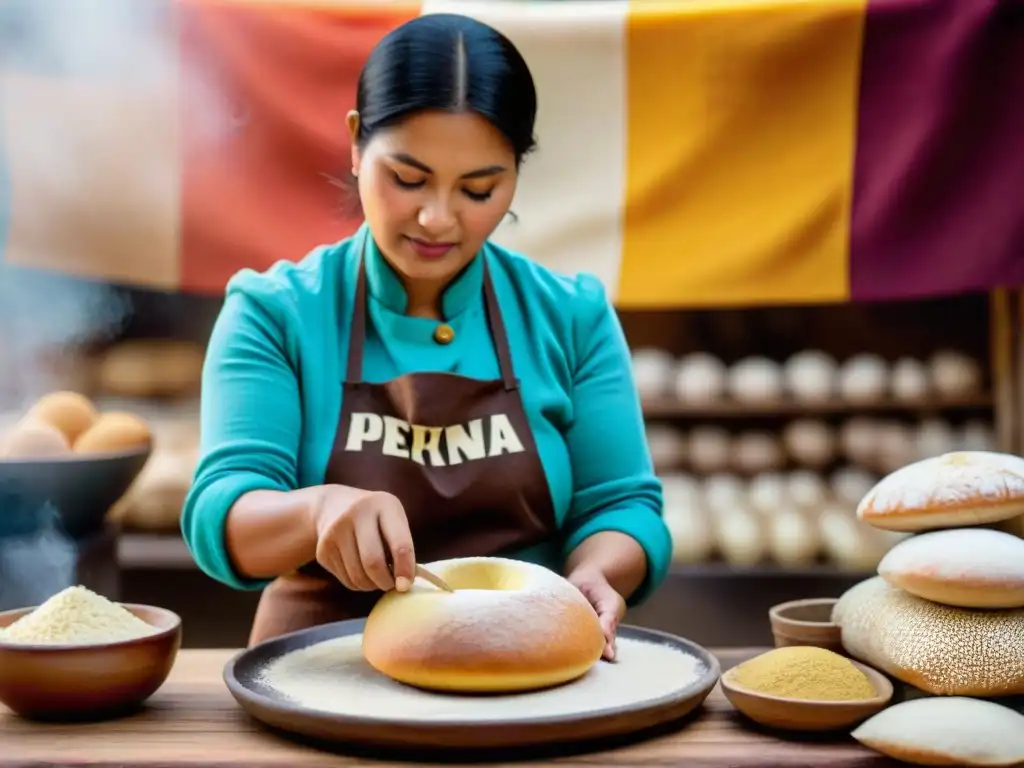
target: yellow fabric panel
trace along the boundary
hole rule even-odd
[[[815,2],[767,0],[631,0],[627,32],[627,183],[623,261],[617,303],[621,306],[699,306],[844,300],[849,296],[848,251],[859,67],[866,0]]]

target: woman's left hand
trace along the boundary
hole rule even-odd
[[[626,611],[626,604],[624,599],[609,583],[607,579],[599,570],[577,570],[569,575],[568,579],[588,600],[597,612],[606,640],[603,658],[609,661],[614,661],[616,654],[616,634],[619,623],[624,618]]]

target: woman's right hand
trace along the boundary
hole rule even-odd
[[[405,511],[398,498],[389,493],[368,491],[361,492],[353,499],[352,488],[327,486],[314,514],[317,539],[316,560],[348,589],[356,591],[390,590],[407,591],[414,579],[416,561],[412,537]]]

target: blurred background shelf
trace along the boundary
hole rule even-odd
[[[181,536],[173,533],[137,533],[122,533],[118,541],[117,558],[121,568],[127,570],[194,570],[198,569]]]
[[[734,401],[725,401],[700,405],[684,402],[673,397],[645,398],[642,402],[644,415],[648,418],[712,419],[729,418],[820,416],[859,414],[927,414],[963,410],[990,410],[995,402],[990,394],[983,393],[959,398],[926,398],[916,402],[889,400],[870,403],[855,403],[836,399],[820,403],[812,403],[784,400],[760,403],[746,403]]]

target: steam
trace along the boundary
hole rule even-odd
[[[112,273],[127,265],[130,273],[157,271],[176,256],[182,153],[216,150],[216,143],[239,129],[238,111],[229,104],[210,66],[192,59],[183,60],[179,39],[182,22],[180,4],[145,0],[0,0],[0,377],[0,415],[21,408],[59,383],[52,361],[76,345],[106,340],[117,334],[131,317],[131,307],[124,292],[90,277]],[[187,147],[178,126],[186,94],[188,111]]]
[[[131,306],[123,291],[104,283],[73,277],[106,270],[127,258],[146,262],[148,243],[171,242],[166,232],[177,225],[181,153],[196,150],[195,140],[212,143],[232,134],[239,126],[214,79],[196,63],[180,60],[178,4],[145,0],[0,0],[0,432],[12,414],[61,384],[53,360],[70,354],[77,345],[113,338],[131,317]],[[74,545],[60,532],[59,510],[18,510],[18,500],[0,495],[0,600],[7,606],[36,604],[73,583],[75,578]],[[189,99],[190,146],[175,144],[181,107],[177,100],[186,91]],[[13,524],[14,517],[30,514],[36,524],[27,528]]]
[[[77,569],[76,545],[61,531],[56,510],[49,506],[39,509],[28,510],[13,508],[8,503],[0,516],[0,611],[42,604],[55,594],[76,583]]]

